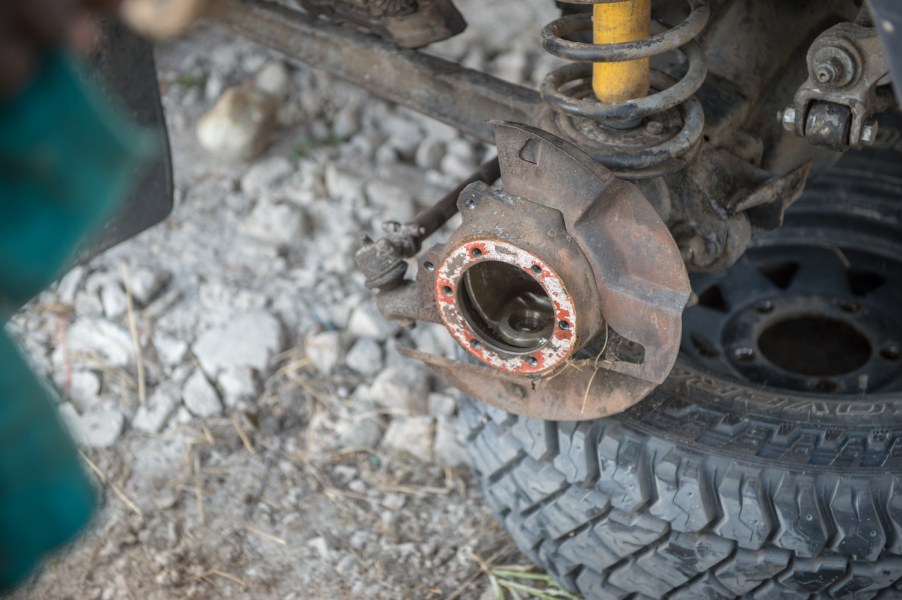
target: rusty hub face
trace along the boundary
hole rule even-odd
[[[539,256],[507,242],[489,239],[477,239],[465,242],[451,250],[437,268],[435,280],[435,298],[442,321],[459,344],[481,362],[507,373],[529,375],[546,373],[563,364],[576,350],[577,315],[574,301],[560,275]]]
[[[406,322],[423,321],[443,323],[459,344],[481,364],[438,357],[402,347],[401,353],[426,363],[439,376],[478,400],[520,415],[553,420],[585,420],[615,414],[640,401],[668,376],[679,351],[682,312],[690,293],[688,278],[678,247],[660,216],[636,186],[620,179],[576,147],[545,131],[513,123],[494,123],[503,190],[491,187],[480,178],[462,189],[456,201],[463,222],[445,244],[433,246],[421,255],[415,282],[394,278],[389,286],[380,278],[378,303],[384,315]],[[384,275],[383,263],[394,265],[397,255],[381,261],[378,243],[363,248],[357,259],[370,277]]]

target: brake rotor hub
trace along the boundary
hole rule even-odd
[[[516,413],[548,419],[586,419],[615,413],[639,401],[667,377],[679,350],[682,310],[689,296],[688,278],[678,248],[664,223],[637,187],[618,178],[579,149],[544,131],[505,122],[495,126],[503,190],[476,181],[463,190],[457,202],[464,221],[445,245],[432,248],[424,257],[417,287],[434,299],[435,314],[459,344],[484,367],[408,351],[472,397]],[[564,377],[554,377],[570,363],[578,366]]]

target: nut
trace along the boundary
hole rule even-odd
[[[877,125],[876,121],[872,121],[863,127],[860,138],[863,143],[867,144],[871,144],[875,140],[877,131]]]
[[[784,129],[788,131],[793,131],[795,126],[796,115],[796,111],[794,107],[789,107],[784,110],[780,116]]]

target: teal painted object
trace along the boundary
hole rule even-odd
[[[151,156],[155,145],[152,136],[131,124],[89,86],[81,66],[59,52],[47,58],[40,72],[25,92],[10,101],[0,102],[0,326],[13,311],[51,282],[65,269],[80,241],[107,220],[124,197],[137,166]],[[88,523],[96,498],[72,441],[56,413],[53,391],[32,373],[13,342],[0,329],[0,594],[25,578],[47,552],[72,539]]]
[[[7,103],[0,103],[0,294],[8,306],[18,307],[54,280],[66,264],[80,240],[110,216],[130,184],[135,167],[152,155],[155,145],[151,136],[128,121],[95,91],[85,85],[81,67],[60,52],[49,57],[37,78],[24,93]]]
[[[57,415],[52,391],[35,377],[11,340],[0,331],[0,446],[0,594],[25,578],[47,552],[72,539],[87,523],[93,511],[95,500],[93,489],[82,468],[74,445]]]

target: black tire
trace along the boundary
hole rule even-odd
[[[523,552],[569,589],[590,598],[902,598],[902,386],[896,377],[878,393],[837,395],[776,389],[714,370],[688,355],[682,356],[669,380],[647,399],[619,416],[583,423],[559,423],[521,418],[465,399],[460,415],[472,463],[492,510]],[[814,184],[787,218],[785,229],[762,237],[762,246],[788,239],[809,240],[843,236],[843,246],[881,256],[879,268],[896,269],[902,256],[901,156],[884,154],[877,170],[874,162],[851,156]],[[902,294],[895,313],[902,320]]]

